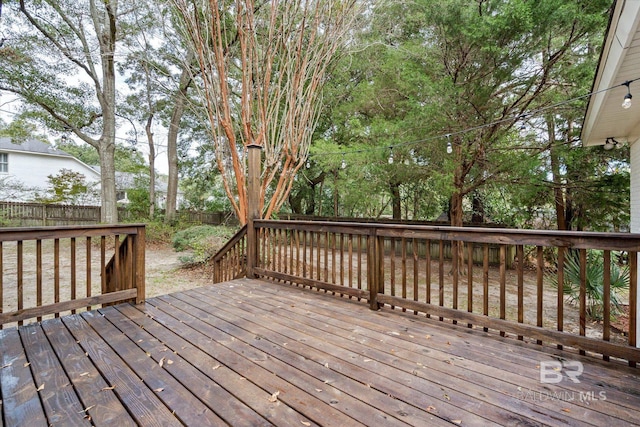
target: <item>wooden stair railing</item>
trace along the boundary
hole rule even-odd
[[[143,302],[145,297],[145,226],[141,224],[0,228],[0,329],[10,324],[20,325],[27,321],[40,321],[47,318],[126,301]]]
[[[245,225],[215,254],[212,260],[213,264],[213,283],[218,283],[239,278],[246,277],[247,269],[247,226]]]

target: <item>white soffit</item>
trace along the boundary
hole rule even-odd
[[[591,97],[585,117],[582,135],[582,141],[584,146],[603,145],[608,137],[612,137],[621,142],[633,143],[640,138],[640,80],[631,83],[630,89],[633,96],[632,105],[629,109],[623,109],[621,105],[627,92],[626,86],[617,87],[611,90],[605,90],[628,81],[640,78],[640,34],[639,30],[640,12],[640,0],[617,0],[608,32],[606,37],[600,62],[594,84],[593,91],[598,94]]]

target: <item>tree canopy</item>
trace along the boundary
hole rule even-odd
[[[320,215],[432,220],[445,217],[455,226],[467,221],[492,221],[520,227],[556,227],[566,229],[623,229],[628,222],[629,198],[628,148],[610,151],[580,147],[580,127],[610,12],[611,0],[548,0],[424,0],[216,1],[64,2],[23,0],[11,4],[2,16],[5,42],[0,48],[0,89],[17,94],[25,104],[24,113],[3,131],[18,137],[34,130],[32,122],[58,133],[70,133],[94,147],[94,153],[78,152],[103,166],[103,187],[109,187],[113,162],[123,164],[115,137],[116,129],[130,122],[145,129],[147,162],[152,172],[158,147],[166,148],[169,158],[169,194],[166,217],[173,217],[179,175],[190,206],[202,209],[232,208],[243,222],[246,217],[246,149],[250,144],[262,145],[261,211],[266,218],[284,211]],[[141,155],[128,153],[132,169],[139,170]],[[116,88],[116,69],[127,86]]]

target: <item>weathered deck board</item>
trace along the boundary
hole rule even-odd
[[[32,374],[17,329],[5,329],[0,331],[0,395],[3,403],[2,408],[2,419],[7,426],[15,425],[46,426],[47,422]]]
[[[365,425],[461,426],[516,425],[640,425],[640,371],[617,362],[612,363],[485,332],[386,309],[373,313],[365,303],[320,292],[261,281],[244,279],[155,298],[140,306],[126,304],[0,331],[0,426],[64,424],[127,425],[336,426]],[[564,379],[560,384],[540,384],[539,364],[561,358],[585,363],[579,384]]]
[[[112,389],[103,378],[100,373],[65,326],[60,319],[42,322],[42,327],[82,403],[83,409],[89,408],[86,412],[94,423],[100,425],[112,424],[121,427],[135,426],[135,423]]]
[[[481,339],[486,334],[454,327],[450,325],[429,322],[434,328],[429,337],[421,336],[417,330],[414,336],[406,321],[414,324],[416,319],[398,313],[380,312],[377,316],[384,316],[385,320],[376,322],[367,312],[354,313],[346,320],[340,306],[322,301],[309,305],[305,296],[288,292],[279,297],[278,288],[268,287],[258,290],[252,286],[247,294],[237,284],[232,295],[224,295],[223,288],[193,290],[202,293],[217,292],[216,300],[223,300],[232,304],[234,300],[241,300],[244,311],[251,304],[256,308],[248,311],[259,315],[267,310],[282,324],[296,320],[293,328],[307,333],[318,327],[332,337],[338,334],[351,341],[354,335],[367,336],[367,340],[359,338],[364,344],[358,352],[373,360],[386,359],[399,368],[398,357],[410,362],[405,367],[406,372],[414,373],[416,360],[423,358],[426,349],[429,353],[429,370],[441,372],[442,376],[431,381],[459,390],[472,391],[472,384],[487,388],[491,391],[500,390],[508,396],[532,394],[547,393],[539,381],[539,362],[560,357],[569,360],[577,356],[559,351],[543,351],[539,346],[529,345],[512,340]],[[570,416],[572,425],[578,425],[584,420],[603,426],[614,414],[626,422],[640,424],[640,414],[638,410],[638,373],[636,369],[624,367],[611,373],[611,364],[588,358],[590,364],[580,379],[580,385],[564,380],[561,387],[554,386],[554,391],[560,395],[580,397],[580,393],[591,393],[583,396],[587,402],[563,402],[562,412]],[[553,399],[542,399],[535,403],[551,413],[559,409]],[[603,391],[608,400],[590,399],[593,393],[597,396]],[[522,415],[524,409],[518,404],[511,409]],[[333,338],[331,348],[342,346],[338,340]],[[358,317],[355,328],[351,317]],[[518,347],[525,347],[527,352],[519,352]],[[373,354],[387,350],[387,355]],[[338,325],[341,329],[332,328],[328,325]],[[486,390],[476,391],[488,396]],[[456,385],[457,378],[464,381]],[[501,407],[506,408],[503,397]]]
[[[70,383],[66,374],[39,324],[31,324],[19,329],[22,341],[37,387],[49,424],[67,425],[72,426],[90,425],[82,404]]]

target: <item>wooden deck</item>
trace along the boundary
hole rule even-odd
[[[588,425],[605,426],[640,425],[640,371],[617,363],[608,363],[519,341],[386,309],[373,313],[365,303],[315,291],[255,280],[243,279],[151,299],[139,306],[126,304],[0,331],[1,426],[80,425],[169,425],[296,426],[407,425],[424,426],[455,425],[469,426],[510,425]],[[577,384],[566,377],[558,384],[540,383],[540,364],[559,360],[579,361],[585,364]]]

